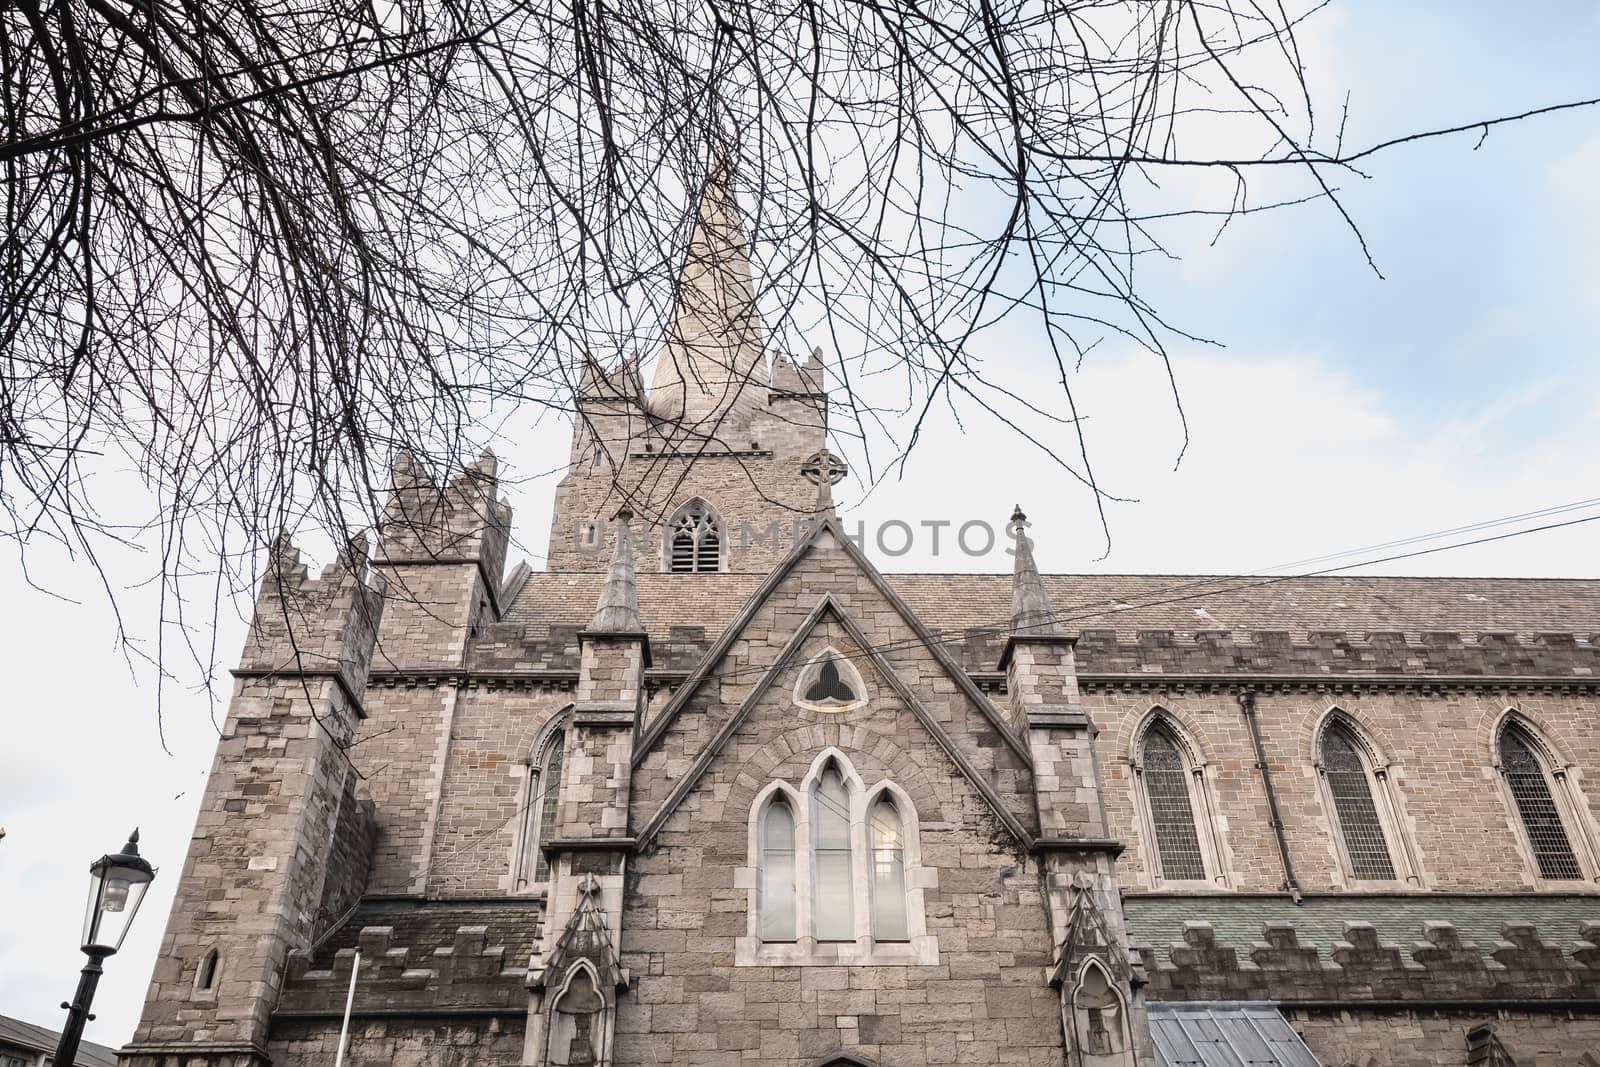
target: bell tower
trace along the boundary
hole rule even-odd
[[[647,388],[638,357],[626,357],[608,368],[591,364],[580,384],[569,471],[557,488],[547,562],[552,571],[604,571],[611,554],[615,513],[625,505],[632,511],[638,570],[643,573],[767,572],[783,557],[814,510],[818,465],[838,478],[840,460],[825,451],[828,398],[819,350],[803,360],[767,351],[756,306],[755,287],[732,166],[724,155],[714,160],[701,188],[693,231],[676,286],[674,307]]]

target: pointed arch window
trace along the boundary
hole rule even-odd
[[[1130,758],[1134,772],[1134,790],[1141,821],[1151,884],[1211,882],[1227,886],[1222,839],[1205,764],[1193,756],[1196,749],[1161,707],[1152,710],[1136,739]]]
[[[548,882],[550,875],[549,862],[542,845],[552,839],[559,807],[565,744],[565,716],[546,732],[546,735],[530,754],[522,798],[520,844],[516,869],[516,887],[521,890]]]
[[[796,828],[794,813],[788,800],[780,795],[771,800],[764,813],[761,828],[760,883],[759,889],[760,937],[765,942],[793,942],[796,937],[796,884],[795,880]]]
[[[715,573],[721,569],[723,535],[722,522],[705,502],[697,499],[682,507],[668,524],[667,545],[667,570],[671,573]]]
[[[869,827],[872,870],[872,929],[874,938],[879,941],[902,942],[908,940],[907,906],[902,821],[893,799],[885,795],[874,803],[869,819]]]
[[[1536,745],[1516,724],[1508,724],[1500,733],[1498,752],[1501,769],[1541,878],[1556,880],[1582,879],[1584,875],[1562,817],[1561,809]]]
[[[1359,880],[1395,880],[1396,872],[1378,803],[1375,799],[1373,770],[1350,729],[1342,721],[1333,721],[1323,730],[1319,755],[1322,773],[1332,805],[1345,860],[1352,876]]]
[[[215,996],[221,963],[220,951],[215,946],[206,952],[197,968],[193,991],[196,996],[203,998]]]
[[[1154,841],[1157,867],[1162,878],[1168,880],[1203,880],[1207,877],[1205,859],[1196,825],[1191,785],[1193,774],[1170,731],[1163,724],[1156,724],[1145,734],[1142,755],[1143,777]]]
[[[845,941],[854,939],[851,821],[849,792],[837,765],[830,764],[819,779],[813,793],[813,836],[815,903],[814,921],[816,938],[820,941]]]

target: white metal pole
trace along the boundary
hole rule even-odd
[[[342,1062],[345,1051],[354,996],[361,960],[359,948],[354,955],[352,972],[338,1045],[334,1067],[342,1067]]]

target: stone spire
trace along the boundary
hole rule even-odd
[[[1012,596],[1011,633],[1016,636],[1050,637],[1060,634],[1053,608],[1034,561],[1031,540],[1026,533],[1026,516],[1018,505],[1011,518],[1011,526],[1016,543]]]
[[[679,419],[710,434],[742,425],[765,402],[766,360],[756,308],[747,242],[740,220],[729,149],[719,149],[701,191],[695,224],[678,282],[675,306],[666,333],[665,346],[655,366],[650,393],[650,407],[659,414]]]
[[[639,612],[632,545],[632,535],[629,523],[633,517],[630,509],[625,504],[616,515],[616,541],[613,554],[602,589],[598,605],[587,630],[593,633],[615,633],[638,634],[644,630]]]

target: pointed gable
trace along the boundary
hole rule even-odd
[[[600,899],[600,884],[590,874],[579,886],[579,899],[554,947],[541,960],[536,956],[529,970],[528,985],[533,989],[558,988],[569,970],[581,960],[593,967],[601,982],[610,988],[621,989],[628,985],[628,974],[621,964]]]
[[[920,736],[952,763],[1016,844],[1029,845],[1033,836],[1026,749],[1005,725],[999,713],[942,646],[889,589],[879,574],[832,519],[793,551],[760,587],[668,704],[643,732],[636,750],[633,824],[644,843],[659,831],[725,751],[758,706],[782,700],[791,730],[815,720],[817,731],[858,729],[864,745],[877,728],[886,744],[901,729]],[[829,643],[854,650],[853,662],[877,693],[865,709],[834,716],[793,703],[789,692],[810,656]],[[904,709],[902,723],[882,718],[889,708]]]

